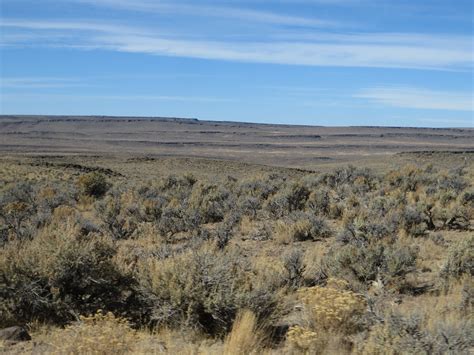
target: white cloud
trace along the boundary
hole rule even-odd
[[[10,101],[15,100],[19,101],[30,100],[53,100],[80,101],[92,99],[92,100],[129,101],[168,101],[189,102],[202,103],[225,102],[234,102],[234,99],[213,97],[197,96],[182,96],[160,95],[78,95],[56,94],[38,94],[10,94],[0,95],[1,99]]]
[[[423,89],[408,87],[404,88],[382,87],[377,87],[364,90],[354,96],[360,98],[367,99],[373,102],[394,107],[420,109],[444,110],[467,111],[474,111],[474,98],[472,92],[462,92],[438,91]]]
[[[187,15],[188,16],[212,17],[228,19],[233,19],[246,22],[252,22],[294,26],[311,27],[331,27],[340,25],[337,22],[299,16],[277,14],[273,12],[218,5],[206,5],[202,2],[197,5],[193,5],[189,3],[180,3],[176,1],[172,2],[143,0],[67,0],[72,2],[108,7],[115,9],[129,10],[150,13]]]
[[[85,86],[85,84],[80,82],[77,78],[67,78],[45,77],[2,77],[0,80],[0,89],[30,89],[53,88],[59,88],[72,87]]]
[[[36,30],[72,30],[92,32],[100,32],[120,34],[120,33],[135,34],[146,34],[145,30],[131,27],[103,23],[91,21],[81,21],[77,20],[73,21],[56,21],[34,20],[12,19],[0,19],[0,26],[7,28],[14,28]]]
[[[440,34],[434,35],[419,33],[380,32],[374,33],[335,33],[319,32],[313,31],[309,32],[284,30],[275,30],[271,38],[277,40],[287,40],[311,41],[333,43],[344,43],[365,44],[394,45],[410,45],[417,46],[423,43],[430,46],[435,46],[443,48],[463,48],[467,50],[472,48],[472,37],[463,35],[446,35]]]
[[[458,127],[467,127],[474,128],[474,118],[469,119],[447,118],[420,118],[416,121],[431,123],[437,124],[441,124],[445,125],[449,127],[457,126]]]
[[[214,97],[192,96],[182,96],[160,95],[104,95],[98,96],[89,96],[86,98],[97,98],[107,100],[114,100],[147,101],[172,101],[195,102],[208,103],[215,102],[232,102],[236,100],[232,99]]]
[[[346,36],[341,36],[336,40],[267,41],[238,41],[234,42],[190,39],[185,37],[170,37],[152,30],[104,23],[79,21],[66,22],[15,20],[3,20],[0,26],[13,30],[30,30],[36,34],[45,31],[53,34],[58,32],[65,37],[59,41],[48,41],[47,38],[31,43],[19,40],[18,45],[62,46],[83,49],[104,49],[125,52],[145,53],[159,55],[248,62],[313,66],[368,67],[393,68],[439,69],[450,70],[471,70],[473,64],[471,47],[469,40],[457,38],[453,39],[454,45],[449,45],[449,37],[444,37],[446,42],[440,42],[439,36],[433,36],[414,34],[399,34],[395,36],[387,35],[387,42],[383,42],[383,35],[353,34]]]

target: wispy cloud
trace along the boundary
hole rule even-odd
[[[15,34],[15,30],[23,31],[30,30],[34,33],[59,33],[64,37],[59,41],[48,41],[46,37],[33,43],[18,40],[15,45],[60,46],[87,49],[104,49],[122,52],[143,53],[158,55],[247,62],[316,66],[365,67],[465,70],[472,69],[473,61],[469,40],[461,41],[460,45],[443,45],[433,36],[410,34],[399,35],[396,39],[383,44],[383,38],[378,35],[374,38],[367,34],[353,34],[332,42],[315,40],[309,41],[241,41],[233,42],[167,37],[152,30],[91,21],[45,21],[11,20],[4,19],[0,24],[1,27],[9,29]],[[8,45],[14,44],[9,40]]]
[[[0,80],[0,89],[29,89],[58,88],[75,87],[84,86],[88,86],[87,84],[80,82],[80,80],[76,78],[67,78],[45,77],[2,77]]]
[[[273,92],[278,92],[283,93],[286,95],[290,94],[299,95],[319,95],[323,93],[327,93],[331,91],[329,88],[309,87],[296,86],[276,85],[266,85],[261,87],[262,89],[269,90]]]
[[[195,96],[181,96],[159,95],[100,95],[98,96],[94,96],[82,97],[85,98],[97,98],[107,100],[114,100],[147,101],[171,101],[194,102],[208,103],[217,102],[233,102],[237,100],[226,98],[211,97]]]
[[[408,87],[375,87],[366,89],[355,95],[355,97],[360,98],[367,99],[373,102],[394,107],[420,109],[443,110],[466,111],[474,111],[474,97],[472,92],[462,92],[438,91]]]
[[[7,28],[14,28],[36,30],[59,30],[93,32],[99,32],[119,34],[123,33],[130,34],[150,34],[153,32],[146,32],[144,29],[105,23],[106,22],[82,21],[78,20],[70,21],[54,21],[40,20],[8,19],[4,18],[0,20],[0,26]],[[73,33],[69,32],[70,36]]]
[[[420,118],[416,120],[422,124],[427,124],[432,127],[434,125],[438,127],[457,127],[470,128],[474,128],[474,120],[473,118],[469,119],[449,118]]]
[[[432,34],[416,33],[385,32],[369,33],[362,32],[356,33],[335,33],[311,31],[311,32],[304,31],[274,30],[272,38],[276,40],[287,40],[312,41],[328,43],[343,43],[366,44],[388,45],[417,46],[425,42],[425,46],[444,48],[460,48],[469,49],[472,45],[472,40],[471,36],[461,35]]]
[[[203,17],[211,17],[226,19],[233,19],[246,22],[253,22],[292,26],[313,27],[333,27],[341,25],[338,22],[326,20],[276,13],[268,11],[257,10],[239,7],[234,7],[218,5],[207,5],[201,2],[197,5],[186,3],[180,3],[176,1],[171,2],[163,1],[137,0],[69,0],[67,1],[98,6],[108,7],[117,10],[139,11],[149,13],[188,15],[194,17],[198,16]]]
[[[168,101],[187,102],[202,103],[225,102],[234,102],[235,99],[214,97],[196,96],[182,96],[160,95],[84,95],[51,94],[38,94],[34,93],[32,94],[28,93],[26,94],[10,94],[0,95],[1,99],[10,101],[14,100],[18,101],[33,100],[54,100],[69,101],[98,100],[123,101],[125,100],[130,101]]]
[[[469,119],[449,118],[418,118],[417,121],[440,125],[444,125],[447,127],[465,127],[474,128],[474,118]]]

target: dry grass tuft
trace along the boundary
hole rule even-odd
[[[289,244],[295,241],[308,239],[310,235],[311,225],[310,220],[300,220],[293,223],[288,223],[288,221],[279,220],[276,225],[275,228],[274,238],[277,243],[282,244]]]
[[[131,328],[126,320],[115,316],[111,313],[103,314],[100,310],[96,314],[89,316],[81,316],[80,321],[65,328],[56,330],[49,334],[48,341],[53,353],[66,354],[123,354],[131,352],[135,344],[140,340],[139,334]]]
[[[242,310],[237,316],[232,328],[232,330],[225,340],[224,349],[224,354],[227,355],[250,354],[258,354],[262,344],[262,340],[257,328],[257,320],[255,314],[248,310]]]

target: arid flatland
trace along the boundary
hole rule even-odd
[[[445,152],[457,153],[469,158],[474,150],[474,128],[441,129],[386,127],[333,127],[301,126],[203,121],[192,119],[166,118],[36,116],[1,116],[0,121],[0,151],[5,155],[27,154],[32,155],[57,155],[146,156],[155,158],[176,157],[218,159],[265,165],[311,169],[318,167],[330,167],[343,163],[360,163],[364,165],[390,164],[392,157],[397,165],[400,158],[394,154],[405,152],[423,152],[424,157],[429,159],[432,152],[439,154]]]

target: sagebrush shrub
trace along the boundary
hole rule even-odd
[[[281,191],[287,196],[289,208],[290,211],[302,210],[309,196],[310,192],[306,186],[296,183],[287,187],[285,191]]]
[[[230,328],[239,309],[247,308],[253,311],[258,318],[269,316],[275,308],[275,294],[269,293],[265,285],[256,284],[252,287],[249,283],[249,276],[245,271],[246,267],[244,262],[234,251],[220,252],[210,246],[204,246],[194,251],[187,251],[173,258],[162,260],[151,259],[140,263],[138,277],[141,296],[148,305],[147,311],[151,322],[157,325],[165,325],[175,327],[186,325],[192,328],[200,329],[212,334],[225,334]]]
[[[442,268],[441,273],[442,277],[453,277],[458,278],[465,274],[472,276],[474,276],[474,235],[472,235],[467,237],[462,240],[457,242],[450,247],[447,258]]]
[[[280,178],[273,176],[267,176],[269,177],[258,178],[254,178],[249,180],[245,180],[239,183],[236,189],[236,192],[239,197],[243,196],[247,196],[255,198],[262,201],[267,199],[268,197],[276,192],[278,188]]]
[[[38,211],[38,206],[36,202],[36,189],[31,182],[20,182],[10,187],[0,195],[0,220],[5,227],[5,236],[12,235],[17,239],[26,238],[30,238],[34,235],[36,225],[34,225],[33,220]]]
[[[279,220],[275,227],[275,239],[281,243],[287,244],[294,241],[315,240],[325,239],[333,235],[325,220],[320,217],[301,212],[293,212],[287,219]]]
[[[78,185],[82,193],[88,196],[101,197],[105,195],[110,186],[106,178],[103,174],[96,172],[90,172],[92,173],[85,174],[79,177],[78,181]]]
[[[229,190],[224,187],[214,184],[197,183],[193,188],[191,195],[189,197],[189,209],[196,211],[202,217],[202,223],[208,223],[219,222],[223,220],[227,211],[233,206],[232,196]]]
[[[286,216],[289,213],[290,209],[288,198],[287,196],[283,194],[277,193],[267,199],[264,205],[266,210],[272,217],[279,218]]]
[[[39,321],[68,327],[61,333],[73,346],[115,352],[139,352],[157,345],[151,341],[142,348],[119,345],[114,333],[109,348],[98,339],[108,335],[96,327],[113,328],[126,339],[130,335],[141,340],[129,327],[146,327],[170,334],[191,334],[198,343],[204,338],[214,343],[209,352],[246,353],[265,350],[261,345],[275,346],[286,337],[286,343],[276,350],[286,353],[464,353],[473,346],[468,316],[472,310],[473,283],[466,282],[458,293],[442,292],[462,280],[471,280],[473,275],[473,238],[469,234],[474,214],[471,172],[460,170],[445,172],[411,166],[380,176],[363,169],[346,167],[322,174],[297,171],[287,175],[254,176],[249,179],[228,178],[198,181],[193,176],[168,176],[136,186],[134,180],[118,180],[112,190],[104,177],[92,173],[76,178],[74,174],[64,173],[58,181],[42,177],[26,183],[0,182],[0,327]],[[421,319],[385,314],[388,307],[407,313],[415,303],[424,301]],[[94,314],[99,309],[113,312],[117,317],[98,315],[75,322],[81,314]],[[187,342],[189,351],[195,353],[203,346]],[[447,258],[438,273],[438,252]],[[185,346],[158,350],[179,353]],[[337,226],[339,233],[333,241],[330,226]],[[420,270],[416,270],[418,246],[420,251]],[[120,323],[124,316],[131,324]],[[64,344],[65,351],[76,351]],[[416,298],[405,296],[410,290]],[[90,346],[82,344],[90,337]]]
[[[426,178],[425,177],[422,170],[417,167],[412,165],[408,165],[396,171],[392,171],[385,175],[385,179],[391,186],[396,187],[403,191],[403,192],[416,191],[417,187],[421,185]]]
[[[402,354],[407,353],[416,354],[420,353],[427,354],[432,353],[433,347],[433,342],[428,333],[422,330],[420,318],[415,316],[409,317],[403,317],[399,315],[391,314],[384,319],[384,323],[374,326],[370,331],[368,339],[361,344],[361,353],[380,354],[380,355],[389,353],[394,354]]]
[[[72,222],[64,221],[64,226],[48,230],[28,243],[11,243],[4,248],[0,255],[0,299],[2,318],[24,322],[30,321],[35,319],[63,324],[71,320],[76,315],[94,312],[98,309],[124,312],[133,311],[131,307],[133,280],[130,276],[122,273],[112,260],[116,250],[109,240],[96,236],[89,238],[80,236],[78,229]]]
[[[306,204],[308,209],[316,214],[325,216],[329,215],[331,199],[330,197],[329,190],[322,188],[317,190],[312,191],[308,197]]]
[[[425,234],[428,228],[426,216],[417,208],[412,206],[408,206],[405,210],[402,216],[402,225],[404,229],[409,235],[416,236],[421,236]]]
[[[376,325],[370,331],[368,337],[365,341],[359,344],[358,353],[364,354],[368,353],[373,354],[434,354],[469,354],[474,342],[472,335],[473,324],[472,320],[459,320],[455,322],[440,322],[433,325],[429,331],[423,327],[422,318],[416,315],[407,316],[403,316],[399,314],[390,313],[385,317],[384,322]]]
[[[474,208],[474,191],[466,191],[461,195],[460,202],[464,205]]]
[[[123,239],[131,237],[136,229],[139,222],[143,220],[140,216],[140,213],[137,205],[130,203],[126,195],[117,190],[112,190],[105,198],[95,203],[96,216],[100,219],[105,230],[108,233],[115,239]]]
[[[257,216],[258,211],[261,209],[262,204],[260,200],[254,197],[248,196],[244,196],[239,198],[237,202],[238,209],[239,209],[242,215],[248,216],[254,220]]]
[[[382,241],[365,245],[360,245],[348,244],[332,248],[327,255],[323,258],[322,265],[324,271],[327,275],[351,280],[351,278],[366,285],[370,282],[382,278],[387,281],[403,276],[412,271],[416,263],[417,250],[413,248],[399,244],[384,244]]]
[[[292,250],[283,255],[283,264],[286,274],[286,281],[290,287],[299,287],[303,285],[304,279],[304,275],[305,267],[303,259],[304,259],[304,254],[299,250]]]
[[[162,235],[169,239],[175,234],[187,230],[187,226],[188,216],[183,208],[177,207],[165,207],[162,213],[156,224],[157,228],[161,235]],[[199,213],[194,213],[199,218],[198,225],[201,218]]]

